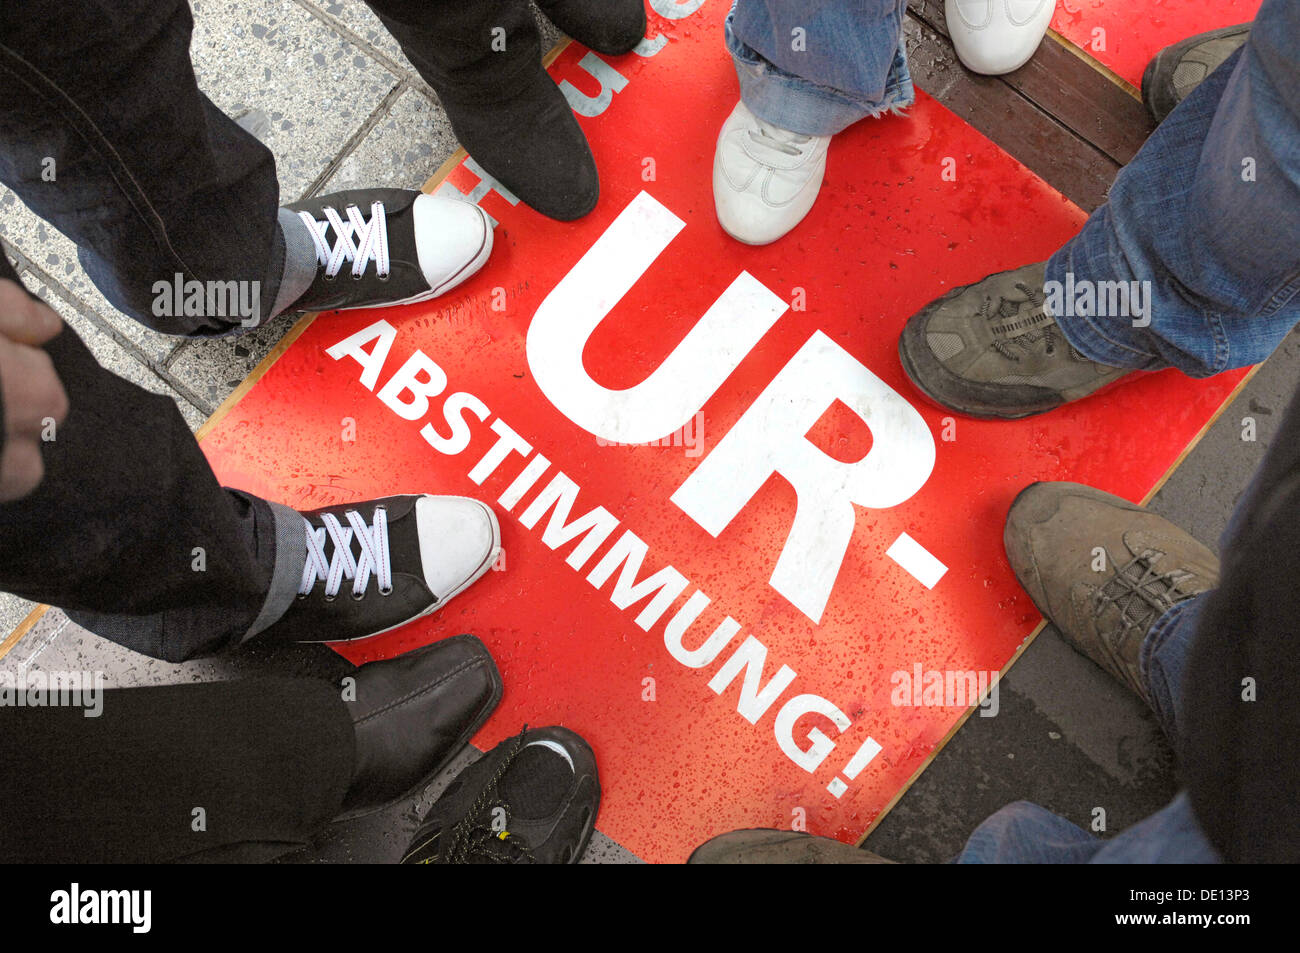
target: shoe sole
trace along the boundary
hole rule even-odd
[[[401,306],[431,300],[444,294],[467,280],[479,271],[490,257],[494,244],[494,237],[492,225],[485,212],[477,206],[472,206],[481,218],[484,228],[484,236],[479,249],[471,259],[459,270],[436,287],[414,296],[389,302],[361,305],[343,308],[325,309],[329,311],[337,311],[366,310],[381,307]]]
[[[502,676],[484,645],[483,650],[487,658],[492,684],[492,693],[483,708],[466,730],[459,735],[446,757],[432,770],[405,793],[384,804],[374,807],[359,809],[336,817],[330,824],[341,823],[372,815],[391,808],[395,804],[412,798],[422,793],[459,755],[470,740],[492,715],[503,696],[504,687]],[[467,637],[461,635],[452,638],[459,639]],[[482,646],[481,640],[471,637]]]
[[[406,620],[380,630],[350,639],[318,640],[327,644],[351,644],[378,636],[402,627],[442,609],[454,598],[484,576],[498,559],[502,552],[501,539],[499,523],[491,508],[477,500],[471,498],[457,497],[459,499],[474,503],[483,509],[487,515],[492,529],[492,547],[487,557],[462,584],[443,599]],[[299,640],[299,644],[316,644],[309,640]]]
[[[1063,405],[1066,401],[1060,401],[1050,406],[1017,413],[1010,413],[1000,408],[993,408],[983,404],[950,402],[939,398],[924,385],[916,367],[911,360],[901,335],[898,341],[898,352],[901,364],[906,375],[913,386],[928,402],[940,409],[961,414],[972,418],[990,420],[1016,420],[1047,413]]]
[[[1018,420],[1051,412],[1065,406],[1105,394],[1115,387],[1131,382],[1139,371],[1131,371],[1082,396],[1069,399],[1057,396],[1053,404],[1013,413],[1004,408],[977,402],[967,402],[951,401],[939,398],[926,387],[908,353],[901,334],[898,341],[898,354],[904,372],[915,389],[931,404],[937,408],[981,420]]]

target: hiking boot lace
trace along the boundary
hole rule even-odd
[[[1195,578],[1195,573],[1180,569],[1163,572],[1157,571],[1157,565],[1166,554],[1156,549],[1147,549],[1116,570],[1111,580],[1094,593],[1094,612],[1097,619],[1110,605],[1119,610],[1122,627],[1118,639],[1122,641],[1134,628],[1145,634],[1156,619],[1175,604],[1195,594],[1183,588],[1183,584]],[[1107,560],[1112,558],[1107,551]]]
[[[1029,327],[1016,333],[1006,334],[994,333],[991,345],[1001,356],[1010,361],[1020,362],[1023,356],[1042,341],[1044,354],[1049,358],[1055,355],[1057,348],[1063,341],[1063,336],[1054,322],[1038,328]],[[1032,309],[1043,307],[1046,298],[1041,292],[1022,282],[1017,282],[1015,287],[1026,295],[1026,302],[999,297],[997,308],[992,308],[992,298],[986,297],[981,305],[979,314],[987,322],[1004,321],[1014,318],[1019,312],[1021,305],[1028,303]],[[1082,356],[1069,345],[1071,359],[1081,360]]]

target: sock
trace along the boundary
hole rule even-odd
[[[283,269],[277,293],[267,320],[285,312],[307,291],[316,275],[318,263],[314,244],[306,228],[295,213],[285,208],[279,208],[278,220],[284,239],[285,250]]]

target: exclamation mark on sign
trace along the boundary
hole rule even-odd
[[[876,756],[882,750],[880,745],[872,738],[868,737],[859,748],[843,769],[843,774],[852,781]],[[827,790],[838,800],[848,788],[848,784],[837,776],[827,785]]]

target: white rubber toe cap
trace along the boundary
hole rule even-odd
[[[1019,69],[1033,56],[1048,28],[1054,11],[1055,0],[945,0],[945,11],[948,30],[959,59],[969,70],[986,75],[1001,75]]]
[[[422,567],[426,583],[432,593],[439,598],[439,607],[461,592],[487,572],[496,561],[501,551],[500,530],[496,517],[488,506],[476,500],[462,497],[424,495],[416,502],[416,510]]]
[[[416,245],[420,267],[432,292],[429,297],[444,293],[472,276],[485,264],[492,250],[493,238],[491,222],[483,211],[469,202],[437,195],[421,194],[415,200],[413,209]]]

